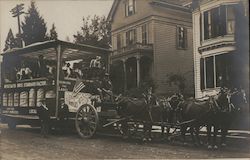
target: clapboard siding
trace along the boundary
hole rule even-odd
[[[192,27],[187,28],[188,46],[187,50],[178,50],[176,47],[176,39],[177,35],[176,30],[179,25],[178,22],[176,25],[164,23],[156,21],[154,27],[155,38],[154,45],[154,64],[157,86],[158,84],[157,92],[162,93],[167,93],[171,94],[172,93],[177,92],[177,88],[175,86],[171,86],[167,83],[169,74],[177,74],[184,75],[186,79],[187,85],[186,91],[190,94],[194,93],[193,67],[192,38]]]

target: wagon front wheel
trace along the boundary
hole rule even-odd
[[[87,104],[83,104],[78,110],[76,114],[75,124],[76,128],[77,131],[80,136],[80,137],[85,138],[90,138],[94,136],[96,132],[98,124],[99,119],[98,116],[96,109],[91,105]]]

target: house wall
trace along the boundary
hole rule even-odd
[[[193,89],[194,85],[193,76],[193,70],[192,37],[192,28],[189,23],[189,25],[183,25],[183,23],[176,21],[173,23],[169,23],[165,21],[155,20],[154,25],[154,31],[155,35],[154,44],[154,75],[157,86],[158,86],[156,91],[159,93],[164,93],[171,94],[177,92],[177,86],[168,84],[168,79],[171,74],[176,74],[184,76],[186,80],[186,87],[185,91],[187,94],[194,95]],[[187,49],[182,50],[177,48],[176,44],[177,38],[177,26],[183,26],[187,28],[187,37],[188,45]]]
[[[126,17],[125,14],[124,0],[122,0],[118,5],[112,21],[112,44],[113,50],[117,50],[117,34],[119,33],[123,36],[122,47],[126,47],[126,31],[136,28],[137,30],[137,42],[141,43],[141,26],[144,24],[148,24],[148,43],[153,44],[153,77],[156,83],[157,87],[156,92],[160,94],[171,94],[177,92],[177,87],[173,85],[169,85],[167,82],[168,78],[167,76],[171,74],[176,74],[183,75],[186,80],[186,87],[185,91],[190,95],[194,95],[193,61],[192,24],[192,16],[191,12],[173,10],[165,7],[157,6],[150,4],[151,0],[136,0],[136,12],[133,16]],[[177,41],[177,26],[181,26],[187,28],[187,37],[188,45],[187,49],[183,50],[178,50],[176,45]]]

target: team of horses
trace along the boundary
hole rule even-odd
[[[163,97],[157,97],[152,95],[148,95],[143,98],[119,97],[117,100],[118,114],[124,117],[129,117],[135,121],[140,121],[143,125],[143,141],[151,141],[152,137],[151,136],[152,125],[156,124],[156,123],[160,125],[162,129],[162,136],[169,136],[170,128],[174,126],[179,126],[181,135],[184,143],[186,143],[186,133],[190,132],[193,142],[198,145],[203,144],[200,138],[200,130],[203,126],[207,128],[207,143],[209,149],[213,148],[217,150],[218,146],[217,141],[218,131],[221,130],[221,146],[226,146],[226,136],[230,126],[234,119],[235,114],[243,108],[240,107],[246,106],[247,100],[245,91],[241,89],[233,89],[233,90],[222,88],[217,95],[204,97],[205,100],[191,99],[186,99],[180,94],[175,94],[167,98]],[[129,135],[129,130],[128,119],[122,122],[122,131],[124,135]],[[212,135],[211,129],[213,126],[213,138]]]

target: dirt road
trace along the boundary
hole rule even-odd
[[[136,140],[124,140],[120,137],[115,136],[99,135],[92,139],[84,140],[79,138],[77,134],[73,133],[57,134],[53,134],[46,138],[41,137],[39,133],[39,128],[20,127],[15,130],[9,130],[6,125],[0,124],[1,133],[0,146],[0,159],[5,160],[59,160],[63,160],[102,159],[126,159],[130,158],[143,159],[168,159],[176,158],[180,159],[195,158],[245,158],[250,157],[250,145],[249,140],[243,139],[230,139],[228,148],[216,150],[207,150],[206,146],[200,147],[195,147],[191,145],[185,146],[177,142],[171,144],[164,142],[152,142],[148,144],[144,144]]]

